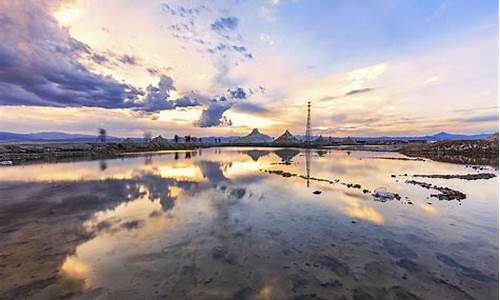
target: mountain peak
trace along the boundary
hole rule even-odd
[[[250,134],[260,134],[259,130],[256,128],[254,128],[251,132]]]

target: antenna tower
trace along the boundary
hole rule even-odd
[[[307,103],[307,115],[306,130],[305,135],[306,135],[305,139],[306,143],[310,143],[311,141],[311,137],[312,133],[311,128],[311,114],[310,116],[311,103],[309,100]]]

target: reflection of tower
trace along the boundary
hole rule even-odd
[[[309,100],[307,103],[307,113],[306,130],[305,135],[306,135],[305,139],[306,143],[310,143],[311,139],[311,133],[312,135],[311,128],[311,117],[310,113],[311,103]]]
[[[147,155],[145,156],[144,165],[151,165],[152,163],[152,155]]]
[[[107,168],[107,164],[106,160],[101,160],[99,163],[99,167],[101,171],[105,171]]]
[[[311,152],[309,148],[306,148],[305,151],[305,155],[306,173],[306,184],[309,189],[310,170],[311,158]]]

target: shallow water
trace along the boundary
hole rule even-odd
[[[498,299],[498,178],[469,181],[457,179],[411,178],[412,174],[470,174],[480,172],[499,173],[491,169],[479,171],[466,166],[430,161],[391,159],[406,157],[393,153],[265,149],[212,148],[186,152],[169,152],[158,155],[109,160],[5,167],[0,172],[0,299],[34,298],[39,299],[71,298],[84,299],[437,299]],[[436,191],[405,183],[409,178],[461,191],[467,195],[467,199],[447,201],[431,197]],[[401,200],[376,199],[369,193],[380,187],[400,195]],[[283,170],[293,176],[270,173],[265,170]],[[361,188],[347,186],[358,183]]]

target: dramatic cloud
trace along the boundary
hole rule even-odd
[[[159,82],[157,87],[150,85],[147,88],[147,94],[142,103],[137,105],[134,109],[143,111],[148,112],[157,112],[161,110],[168,110],[183,107],[188,107],[197,106],[201,104],[194,99],[188,97],[184,97],[174,100],[169,100],[171,91],[175,90],[172,78],[166,75],[162,75]]]
[[[220,33],[229,30],[233,30],[237,28],[239,23],[239,19],[235,17],[221,17],[213,23],[211,25],[212,30],[213,30]]]
[[[88,46],[70,37],[67,31],[60,27],[47,8],[37,1],[5,1],[0,4],[0,39],[2,43],[0,50],[0,104],[7,105],[77,106],[91,106],[109,108],[121,108],[134,106],[134,102],[143,93],[129,84],[119,82],[111,77],[93,73],[78,61],[83,55],[92,54]],[[105,61],[102,57],[96,56],[97,61]]]
[[[232,121],[223,116],[224,112],[231,108],[231,104],[224,101],[215,101],[210,103],[208,107],[202,111],[201,115],[199,120],[198,120],[193,124],[199,127],[210,127],[224,125],[228,125],[228,126],[232,125]]]
[[[202,112],[199,119],[193,124],[199,127],[228,126],[232,126],[232,121],[223,116],[224,113],[231,108],[234,104],[238,104],[242,103],[241,100],[247,99],[250,93],[245,91],[242,87],[238,87],[236,88],[227,90],[227,94],[221,96],[217,99],[212,100],[207,107]]]
[[[185,97],[175,100],[170,100],[170,91],[174,90],[173,81],[170,77],[163,75],[157,87],[149,85],[144,98],[144,92],[127,83],[120,82],[109,76],[93,73],[79,60],[86,57],[98,64],[105,64],[110,60],[102,54],[94,52],[89,46],[70,37],[68,32],[60,26],[52,16],[48,8],[35,1],[13,2],[0,3],[0,38],[3,42],[0,46],[0,105],[26,105],[64,107],[71,106],[80,106],[110,108],[128,108],[140,111],[151,112],[199,105],[198,101]],[[123,64],[136,65],[136,57],[129,55],[123,55],[115,58]]]

